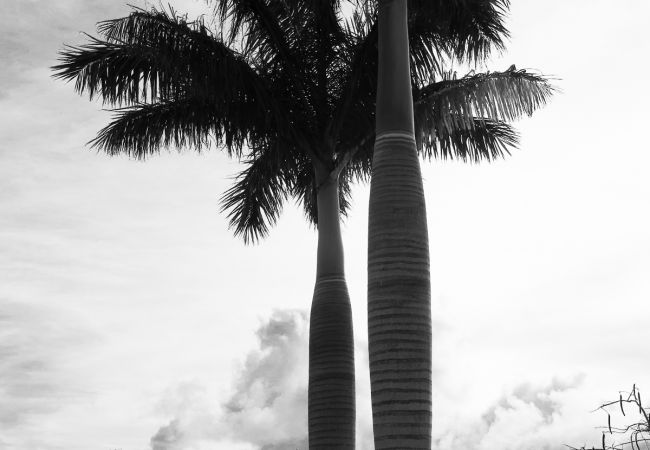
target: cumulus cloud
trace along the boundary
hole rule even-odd
[[[458,450],[549,450],[559,450],[565,448],[564,444],[583,442],[591,437],[593,427],[585,423],[584,394],[582,388],[585,376],[579,375],[567,380],[555,378],[545,385],[535,385],[531,383],[522,383],[500,398],[481,415],[480,419],[464,418],[440,432],[436,437],[436,447],[441,449]]]
[[[502,397],[498,403],[494,406],[483,416],[483,420],[489,425],[494,424],[498,419],[497,415],[500,411],[504,411],[516,409],[512,404],[526,404],[531,406],[535,410],[539,412],[539,416],[547,423],[551,423],[553,419],[554,414],[558,412],[562,406],[558,397],[555,393],[560,393],[580,386],[584,379],[584,375],[579,375],[570,380],[563,380],[555,377],[547,386],[535,386],[531,383],[525,383],[521,384],[514,389],[511,394]]]
[[[190,450],[208,448],[234,448],[237,444],[251,450],[307,450],[308,319],[304,312],[292,310],[275,312],[257,331],[257,347],[249,352],[239,368],[230,394],[219,404],[203,385],[195,383],[184,383],[167,392],[160,406],[171,419],[151,437],[151,450]],[[436,421],[434,425],[434,448],[448,450],[561,450],[564,444],[581,444],[593,438],[593,428],[584,419],[597,421],[598,417],[585,414],[594,399],[585,399],[584,376],[577,376],[567,380],[555,378],[545,384],[521,383],[499,397],[480,414],[454,411],[448,406],[434,405]],[[367,356],[365,343],[357,342],[357,363],[357,449],[373,450],[369,383],[367,369]],[[458,412],[457,418],[445,422],[441,418],[447,419]]]
[[[178,419],[174,419],[167,425],[161,427],[151,439],[151,446],[152,450],[173,450],[182,445],[184,438],[184,434],[181,429],[181,426]]]
[[[302,312],[286,311],[276,311],[267,323],[263,324],[257,332],[259,348],[248,355],[240,374],[235,393],[225,406],[228,412],[232,414],[251,407],[265,407],[272,406],[283,393],[284,384],[289,382],[293,386],[302,384],[296,378],[298,374],[293,370],[294,366],[303,364],[304,360],[302,353],[306,348],[306,317]],[[287,375],[292,380],[287,380]]]
[[[258,347],[249,353],[238,371],[232,393],[218,408],[214,407],[204,387],[193,383],[185,383],[168,393],[162,403],[163,409],[173,413],[174,418],[155,433],[150,442],[151,450],[183,450],[200,448],[201,442],[246,444],[251,448],[267,450],[290,450],[307,448],[307,356],[308,352],[307,315],[303,311],[284,310],[275,312],[257,331]]]

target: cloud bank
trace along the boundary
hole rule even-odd
[[[555,450],[566,449],[565,444],[575,445],[590,442],[600,435],[592,429],[596,423],[585,423],[585,419],[591,421],[600,419],[590,414],[581,406],[595,399],[584,399],[585,392],[582,388],[585,378],[582,374],[567,380],[556,378],[543,385],[523,383],[506,393],[485,410],[479,419],[466,417],[462,417],[462,413],[452,413],[460,418],[441,431],[435,437],[435,448],[453,450]]]
[[[216,409],[210,404],[211,400],[202,386],[190,383],[179,386],[163,400],[167,410],[173,412],[173,418],[153,435],[150,442],[151,450],[176,450],[199,449],[205,446],[220,444],[227,448],[234,445],[257,449],[270,450],[300,449],[307,448],[307,357],[308,351],[307,316],[304,312],[292,310],[275,312],[257,331],[258,347],[248,354],[238,371],[231,395]]]
[[[219,406],[203,386],[193,383],[183,384],[168,392],[162,402],[171,419],[156,431],[151,440],[151,450],[201,450],[205,448],[238,448],[254,450],[286,450],[307,449],[307,410],[308,322],[306,313],[294,310],[278,310],[257,330],[257,348],[250,351],[238,370],[231,392]],[[544,384],[523,383],[508,390],[478,415],[462,410],[471,399],[462,399],[461,404],[452,405],[447,398],[434,405],[434,418],[434,448],[448,450],[561,450],[567,444],[582,444],[600,436],[592,430],[600,418],[589,414],[585,408],[584,376],[580,375],[567,380],[555,378]],[[362,351],[357,353],[357,436],[357,449],[373,450],[369,383],[362,369],[367,363],[367,355]],[[359,341],[357,347],[365,350],[365,344]],[[585,424],[585,418],[595,422]],[[587,403],[596,401],[588,398]]]

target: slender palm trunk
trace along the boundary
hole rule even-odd
[[[431,399],[431,315],[429,253],[425,205],[421,174],[414,138],[413,109],[410,77],[407,18],[407,0],[379,0],[379,64],[377,102],[377,124],[370,193],[368,262],[368,324],[371,389],[375,448],[379,450],[390,449],[431,449]]]
[[[317,200],[318,206],[318,241],[316,281],[310,318],[308,416],[309,440],[309,450],[355,449],[355,397],[354,346],[351,307],[344,272],[343,248],[339,220],[338,180],[329,180],[320,187]]]

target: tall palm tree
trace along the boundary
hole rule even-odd
[[[375,98],[377,87],[377,11],[372,2],[356,2],[353,17],[345,18],[340,0],[215,0],[216,27],[211,29],[203,19],[192,21],[174,11],[134,9],[127,17],[101,22],[98,26],[99,37],[88,36],[86,44],[64,48],[55,71],[58,78],[75,82],[76,90],[115,109],[113,119],[90,143],[109,154],[125,154],[141,160],[167,147],[205,149],[213,143],[246,165],[222,200],[235,234],[252,243],[266,236],[288,198],[294,198],[303,206],[307,218],[318,230],[317,268],[310,322],[309,417],[310,449],[353,448],[355,419],[353,338],[350,302],[345,281],[340,216],[348,210],[351,183],[369,178],[375,133]],[[521,100],[546,97],[548,85],[544,77],[523,71],[507,71],[456,78],[442,72],[435,56],[444,53],[460,25],[443,17],[443,22],[421,21],[419,33],[413,33],[421,51],[412,53],[414,95],[419,106],[419,149],[422,155],[481,160],[500,156],[518,143],[515,131],[501,119],[476,118],[465,109],[466,95],[490,96],[491,103],[515,97]]]
[[[432,336],[429,252],[425,200],[417,151],[431,146],[430,139],[452,134],[450,142],[457,152],[469,136],[476,142],[477,132],[485,127],[504,127],[503,122],[532,112],[546,101],[554,89],[546,83],[530,85],[528,75],[513,66],[504,73],[469,74],[461,79],[440,69],[441,64],[455,58],[463,62],[476,62],[486,59],[492,48],[503,49],[503,40],[508,34],[503,25],[504,14],[509,6],[509,0],[378,0],[379,18],[379,57],[376,114],[376,131],[370,193],[368,245],[368,315],[369,351],[375,449],[430,449],[432,418]],[[429,47],[428,32],[443,38],[444,45]],[[429,73],[422,66],[438,74],[438,82],[422,85]],[[432,61],[426,59],[430,48],[437,50]],[[473,159],[478,160],[490,154],[474,153]]]

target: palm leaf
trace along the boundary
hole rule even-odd
[[[304,20],[299,29],[298,38],[301,43],[298,53],[305,83],[317,113],[317,120],[321,125],[320,130],[322,134],[328,127],[331,118],[333,99],[339,97],[349,68],[345,56],[346,36],[342,29],[338,14],[338,2],[329,0],[315,0],[307,2],[300,2],[303,6],[300,13]]]
[[[345,75],[339,79],[339,91],[333,108],[332,119],[328,132],[334,140],[341,140],[344,148],[355,145],[362,137],[356,136],[342,136],[354,130],[353,134],[365,134],[364,128],[374,127],[374,104],[376,96],[378,59],[377,54],[377,43],[378,31],[375,11],[367,5],[355,11],[351,18],[346,21],[345,32],[348,36],[347,40],[348,44],[342,48],[341,57],[346,63],[347,69]],[[352,117],[356,123],[362,120],[366,122],[351,128],[347,126]]]
[[[162,148],[168,148],[172,146],[179,148],[190,147],[200,150],[208,145],[210,136],[218,130],[216,126],[217,122],[211,110],[210,105],[192,100],[172,101],[153,104],[146,104],[115,110],[115,114],[110,124],[101,130],[98,135],[89,143],[94,147],[104,151],[111,155],[126,154],[137,159],[144,159],[149,155],[156,153]],[[230,138],[242,142],[244,137],[238,135]]]
[[[60,55],[61,64],[54,67],[56,77],[66,80],[76,80],[76,90],[80,93],[87,92],[91,98],[99,94],[105,103],[118,106],[131,105],[158,100],[173,100],[180,97],[197,96],[219,97],[224,102],[235,102],[254,99],[259,105],[260,113],[267,115],[278,115],[279,104],[273,97],[271,88],[240,55],[212,36],[202,22],[186,22],[184,18],[162,11],[136,10],[127,17],[101,22],[98,28],[107,40],[90,37],[91,43],[78,47],[67,47]]]
[[[230,224],[230,228],[234,230],[234,234],[242,237],[246,243],[254,243],[267,236],[270,228],[276,223],[288,194],[289,190],[287,171],[293,163],[285,159],[288,154],[277,141],[263,149],[257,149],[252,157],[245,161],[246,167],[237,177],[233,186],[224,193],[221,200],[222,212],[227,211]]]
[[[312,164],[307,160],[301,160],[298,164],[292,176],[291,195],[302,208],[306,219],[310,224],[315,226],[318,222],[317,201],[317,190],[314,171]]]
[[[77,47],[68,47],[60,53],[61,64],[52,68],[58,72],[54,76],[68,81],[76,80],[75,89],[80,94],[87,93],[91,100],[96,96],[100,96],[105,104],[121,106],[150,101],[157,98],[172,98],[181,94],[183,89],[187,89],[189,85],[189,74],[181,69],[182,65],[179,60],[174,60],[174,55],[165,55],[147,46],[117,44],[104,41],[89,36],[90,43]]]
[[[351,206],[351,201],[352,193],[351,184],[354,180],[354,174],[348,170],[344,170],[338,177],[339,208],[339,212],[342,217],[347,217],[348,212]]]
[[[448,134],[456,127],[463,129],[473,126],[475,117],[485,117],[497,120],[510,121],[515,120],[524,115],[530,115],[538,108],[545,105],[555,90],[545,77],[522,70],[517,71],[513,66],[505,72],[492,72],[477,74],[471,73],[458,80],[452,72],[445,80],[431,84],[415,92],[414,101],[416,116],[430,116],[445,129]]]
[[[259,120],[259,110],[254,102],[227,103],[216,99],[200,97],[187,98],[150,104],[143,104],[115,110],[115,114],[110,124],[99,132],[96,138],[91,141],[92,146],[100,149],[111,155],[122,153],[140,159],[158,152],[162,148],[176,147],[180,149],[186,147],[194,148],[199,151],[208,145],[211,138],[216,144],[225,146],[229,153],[240,156],[245,142],[253,146],[260,146],[268,139],[269,125]]]
[[[425,158],[458,159],[465,161],[479,162],[483,160],[490,161],[510,153],[510,149],[517,147],[519,142],[518,133],[508,124],[501,121],[485,118],[473,118],[471,126],[466,126],[466,121],[459,121],[459,125],[450,130],[443,125],[416,118],[416,141],[419,153]]]
[[[289,2],[254,0],[215,0],[215,13],[222,25],[228,24],[227,43],[232,46],[239,40],[243,53],[257,60],[259,65],[267,67],[283,63],[296,66],[297,62],[291,44],[296,42],[291,37],[295,27],[291,26],[291,21],[296,18],[292,13]]]
[[[89,36],[90,43],[79,47],[67,46],[60,54],[60,64],[52,68],[57,72],[54,76],[70,81],[76,79],[76,90],[80,93],[87,91],[91,99],[96,94],[100,94],[104,102],[114,105],[133,104],[158,98],[172,98],[181,88],[189,85],[192,78],[201,78],[200,58],[195,57],[197,53],[211,54],[216,43],[201,23],[187,23],[184,18],[156,10],[146,11],[136,8],[128,17],[99,22],[98,29],[105,41]]]
[[[426,54],[428,48],[435,48],[437,54],[444,54],[456,57],[461,61],[472,62],[482,61],[489,57],[493,49],[503,50],[509,34],[504,25],[505,15],[509,8],[510,0],[409,0],[409,27],[411,52]],[[434,68],[429,63],[426,67],[430,70]],[[427,57],[421,59],[427,62]]]
[[[187,15],[178,15],[170,5],[169,10],[152,8],[148,10],[132,6],[132,12],[128,16],[99,22],[97,26],[98,32],[111,42],[129,44],[135,44],[140,43],[155,46],[159,43],[173,42],[188,49],[196,46],[198,42],[204,41],[209,44],[215,40],[213,33],[208,29],[202,17],[192,21],[188,21]],[[189,39],[189,42],[183,42],[179,38]]]

